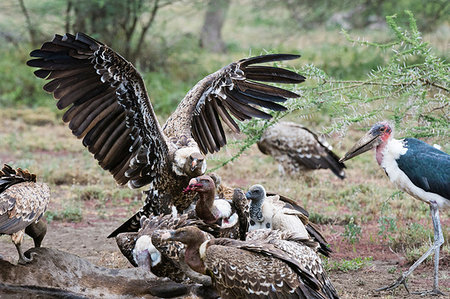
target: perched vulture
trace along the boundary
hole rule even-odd
[[[0,235],[4,234],[11,235],[12,241],[16,247],[19,255],[18,264],[25,264],[32,261],[32,256],[28,258],[24,256],[21,246],[25,232],[34,240],[35,247],[40,247],[42,241],[47,231],[47,225],[41,218],[46,211],[50,196],[50,191],[48,185],[41,183],[36,183],[36,175],[29,172],[29,171],[18,168],[16,170],[5,164],[0,172]]]
[[[311,237],[320,244],[319,252],[328,257],[331,251],[327,242],[318,229],[313,223],[309,222],[309,215],[307,211],[301,207],[297,205],[295,201],[283,196],[275,194],[267,194],[263,186],[258,184],[251,187],[246,194],[247,199],[251,200],[250,209],[249,231],[264,229],[287,231],[295,232],[296,234],[305,238]]]
[[[247,199],[244,193],[239,189],[235,189],[230,203],[227,199],[216,198],[216,186],[212,177],[208,175],[204,175],[191,179],[188,186],[185,190],[185,192],[193,191],[198,193],[198,199],[195,206],[195,210],[196,216],[208,224],[216,224],[220,226],[220,234],[214,237],[224,237],[245,240],[245,235],[248,228],[248,222],[249,208]]]
[[[195,227],[190,226],[175,230],[158,232],[162,240],[183,242],[186,246],[185,257],[186,263],[196,272],[209,275],[212,279],[213,284],[222,298],[339,298],[326,274],[314,249],[310,248],[311,243],[315,243],[292,234],[280,234],[274,238],[270,238],[245,241],[223,238],[208,240],[204,232]]]
[[[272,156],[278,162],[283,173],[286,172],[290,175],[294,175],[304,170],[329,169],[337,176],[342,179],[345,178],[344,168],[345,164],[339,161],[339,157],[331,150],[332,148],[324,139],[318,136],[307,128],[298,124],[291,122],[279,122],[266,130],[257,144],[260,151],[264,154]]]
[[[106,45],[82,33],[75,34],[55,35],[52,41],[44,43],[40,49],[32,51],[29,55],[37,58],[27,61],[28,66],[40,68],[34,72],[37,77],[50,80],[43,89],[52,93],[57,100],[58,109],[67,109],[63,117],[74,135],[78,137],[98,161],[101,167],[111,173],[118,184],[137,188],[149,185],[145,206],[110,235],[111,238],[121,232],[138,230],[141,215],[171,213],[171,203],[182,213],[194,200],[194,194],[181,192],[191,178],[204,174],[206,169],[205,154],[219,151],[227,142],[222,123],[226,124],[235,132],[239,132],[239,127],[235,120],[242,121],[255,117],[268,119],[272,116],[259,108],[277,111],[286,110],[280,103],[299,96],[293,92],[259,82],[288,83],[302,83],[305,78],[299,74],[277,67],[255,65],[262,63],[294,59],[300,56],[287,54],[272,54],[244,59],[230,64],[199,81],[187,94],[163,126],[158,123],[142,78],[134,66]]]

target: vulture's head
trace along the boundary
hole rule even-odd
[[[245,193],[247,199],[254,201],[258,201],[263,199],[266,197],[266,193],[265,189],[262,185],[256,184],[258,185],[253,185],[246,194]]]
[[[357,141],[353,147],[346,153],[344,157],[340,159],[340,162],[346,161],[363,153],[383,143],[386,143],[392,135],[392,126],[388,122],[384,121],[385,122],[379,122],[372,126],[370,130],[361,138]]]
[[[204,156],[199,152],[198,148],[194,147],[185,147],[177,150],[174,157],[173,171],[178,175],[182,175],[192,177],[203,175],[205,173],[207,166]]]
[[[192,179],[189,181],[189,185],[185,188],[184,192],[194,191],[200,193],[206,193],[214,191],[215,193],[215,188],[216,188],[215,184],[213,180],[210,176],[206,175],[204,175]]]
[[[185,244],[189,247],[191,246],[198,247],[204,242],[208,240],[208,237],[206,233],[202,231],[198,228],[194,226],[188,226],[180,228],[174,230],[168,230],[161,234],[161,240],[170,241],[176,241],[181,242]]]
[[[133,252],[133,256],[134,260],[138,266],[150,270],[161,262],[161,253],[156,249],[151,240],[151,236],[147,235],[143,235],[137,239]]]

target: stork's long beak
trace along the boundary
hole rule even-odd
[[[344,157],[339,160],[339,162],[343,162],[361,154],[367,151],[368,151],[378,145],[380,140],[379,138],[379,134],[375,135],[370,131],[367,133],[358,141],[355,144],[344,156]]]

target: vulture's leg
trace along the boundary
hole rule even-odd
[[[18,264],[22,264],[23,265],[32,261],[32,256],[29,258],[25,257],[25,256],[22,250],[21,246],[23,239],[24,234],[24,230],[21,230],[17,232],[12,234],[11,237],[12,241],[16,247],[17,251],[18,251],[19,257]]]

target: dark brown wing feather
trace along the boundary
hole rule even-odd
[[[276,230],[268,231],[270,230],[255,230],[248,234],[248,240],[260,240],[264,242],[267,242],[284,252],[288,256],[302,265],[306,271],[316,278],[318,283],[319,291],[328,298],[338,298],[337,293],[328,276],[322,264],[322,262],[316,251],[318,243],[310,239],[305,241],[304,237],[293,232],[287,232]]]
[[[227,143],[222,124],[222,120],[235,132],[239,132],[239,125],[233,120],[233,116],[240,121],[246,120],[254,117],[268,119],[272,116],[259,108],[264,108],[275,111],[283,111],[287,109],[277,102],[283,102],[290,98],[298,97],[298,95],[290,91],[273,86],[257,82],[255,81],[278,83],[301,83],[306,79],[297,73],[284,69],[276,67],[253,65],[260,63],[294,59],[299,57],[298,55],[280,54],[272,54],[240,60],[225,67],[210,76],[200,95],[195,99],[195,108],[191,122],[191,133],[203,153],[214,153]],[[191,97],[182,101],[192,101]]]
[[[284,252],[271,244],[263,242],[241,242],[236,240],[222,239],[216,239],[211,241],[207,249],[205,263],[208,272],[212,277],[217,289],[220,291],[223,298],[325,298],[318,290],[318,281],[299,263],[290,257]]]
[[[40,49],[31,52],[30,56],[38,58],[27,61],[27,65],[40,68],[34,73],[37,77],[52,80],[44,86],[44,90],[52,93],[57,100],[58,109],[70,108],[66,110],[63,118],[76,137],[83,138],[83,143],[99,162],[102,168],[111,172],[117,182],[122,185],[129,182],[130,187],[137,188],[150,183],[158,176],[159,170],[166,165],[167,146],[149,100],[142,78],[134,67],[121,56],[105,45],[82,33],[78,33],[74,36],[70,34],[62,36],[56,34],[52,41],[44,43]]]

